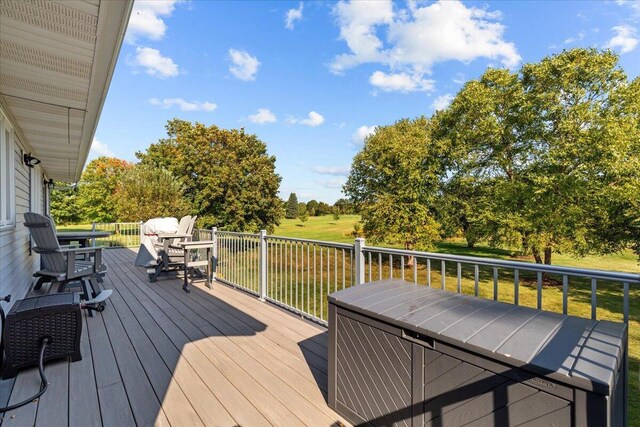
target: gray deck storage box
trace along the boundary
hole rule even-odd
[[[360,285],[329,295],[329,405],[354,424],[417,426],[433,426],[488,425],[623,426],[626,419],[627,326],[623,324],[572,317],[454,293],[398,280],[387,280]]]

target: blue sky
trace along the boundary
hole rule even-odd
[[[338,199],[352,159],[361,147],[363,137],[377,125],[387,125],[401,118],[432,114],[435,108],[443,108],[465,81],[478,77],[489,66],[517,69],[522,63],[533,62],[566,48],[590,46],[613,49],[621,54],[621,64],[632,79],[640,74],[640,2],[622,1],[432,2],[377,2],[191,1],[136,2],[128,30],[96,134],[90,159],[102,154],[135,160],[134,153],[165,137],[165,122],[175,117],[230,128],[243,127],[266,143],[270,154],[277,156],[276,170],[282,177],[281,198],[294,191],[303,202],[313,198],[331,203]]]

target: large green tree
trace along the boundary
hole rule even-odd
[[[459,224],[468,219],[496,244],[515,246],[533,254],[536,262],[550,264],[553,252],[569,252],[580,255],[610,253],[628,246],[637,234],[637,187],[640,170],[638,163],[638,82],[628,82],[615,54],[588,49],[575,49],[545,58],[538,63],[526,64],[519,72],[513,73],[506,70],[489,70],[477,81],[469,82],[456,97],[449,108],[437,116],[436,137],[451,143],[455,159],[443,190],[444,200],[456,202]]]
[[[401,120],[392,125],[377,127],[375,133],[367,138],[363,149],[355,156],[347,182],[344,187],[345,194],[354,202],[362,216],[364,235],[373,242],[401,243],[406,249],[426,249],[439,237],[439,225],[436,220],[434,207],[439,183],[446,171],[444,164],[444,147],[431,138],[431,121],[424,116],[413,120]]]
[[[126,171],[133,167],[133,164],[121,159],[109,157],[100,157],[88,163],[81,176],[81,180],[78,184],[79,191],[78,198],[78,204],[84,216],[84,220],[92,222],[113,222],[118,220],[116,208],[116,202],[115,193],[118,185]]]
[[[189,203],[183,195],[183,186],[180,180],[176,179],[170,171],[161,168],[145,165],[136,165],[124,174],[116,190],[116,205],[119,221],[144,221],[156,217],[180,217],[189,213],[191,208]]]
[[[142,164],[165,168],[182,181],[185,195],[191,203],[193,213],[199,215],[199,225],[206,227],[216,226],[231,230],[256,231],[263,228],[272,231],[282,216],[281,203],[277,195],[281,178],[275,171],[275,157],[268,155],[266,145],[254,135],[245,133],[244,129],[223,129],[214,125],[208,126],[202,124],[175,119],[168,122],[166,126],[168,137],[150,146],[146,152],[136,153]]]

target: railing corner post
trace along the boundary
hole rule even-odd
[[[218,248],[217,231],[217,227],[211,227],[211,240],[213,241],[212,254],[212,277],[211,279],[213,283],[216,280],[216,276],[218,260]]]
[[[356,279],[355,285],[362,284],[365,282],[365,258],[364,254],[365,240],[364,238],[356,238],[354,244],[355,275]]]
[[[267,240],[266,238],[267,234],[266,230],[260,230],[259,237],[259,297],[261,301],[265,301],[267,296]]]

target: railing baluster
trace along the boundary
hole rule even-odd
[[[383,275],[382,270],[382,252],[381,254],[379,251],[378,256],[379,280],[382,280]]]
[[[294,285],[295,287],[295,294],[296,308],[299,308],[299,294],[298,290],[299,286],[298,287],[299,281],[299,253],[298,255],[299,249],[299,244],[297,241],[295,244],[296,250],[295,255],[296,253],[296,276],[295,274],[296,280]]]
[[[342,289],[345,289],[346,279],[346,256],[345,249],[342,249]]]
[[[368,281],[371,282],[372,280],[372,256],[371,252],[369,252],[367,253],[368,257]]]
[[[317,245],[315,243],[313,246],[313,299],[314,313],[314,317],[317,317],[317,305],[316,303],[317,287],[316,262],[316,249]]]
[[[338,265],[337,248],[334,248],[334,291],[337,291],[338,289]]]
[[[401,272],[401,279],[404,280],[405,278],[405,267],[404,256],[402,255],[400,256]]]
[[[495,266],[493,269],[493,298],[496,302],[498,299],[498,270]]]
[[[562,306],[563,314],[567,315],[568,311],[568,277],[565,273],[565,275],[563,275],[562,296]]]
[[[389,278],[392,279],[393,279],[393,255],[391,254],[389,254]]]
[[[444,260],[442,260],[441,263],[441,289],[446,289],[446,265]]]
[[[629,321],[629,282],[624,282],[623,285],[623,319],[624,323],[628,325]]]
[[[474,292],[476,297],[479,296],[479,266],[478,264],[474,264]]]
[[[321,319],[323,315],[323,310],[322,312],[323,306],[322,298],[323,294],[323,282],[324,278],[323,275],[323,267],[324,263],[323,262],[323,248],[324,247],[320,246],[320,294],[321,298],[320,303],[320,311],[321,309],[320,316]]]
[[[427,283],[428,287],[431,287],[431,259],[427,258]]]
[[[538,309],[542,309],[542,286],[543,280],[542,282],[543,275],[542,277],[542,272],[537,272],[537,307]]]
[[[515,305],[519,305],[519,270],[515,268],[514,273],[514,303]]]
[[[460,293],[462,292],[461,282],[462,274],[462,268],[461,263],[458,262],[457,265],[457,292]]]
[[[413,259],[413,282],[417,284],[418,282],[418,268],[417,270],[418,264],[418,258],[414,256]]]
[[[591,318],[595,320],[596,318],[597,296],[597,279],[593,278],[591,280]]]

